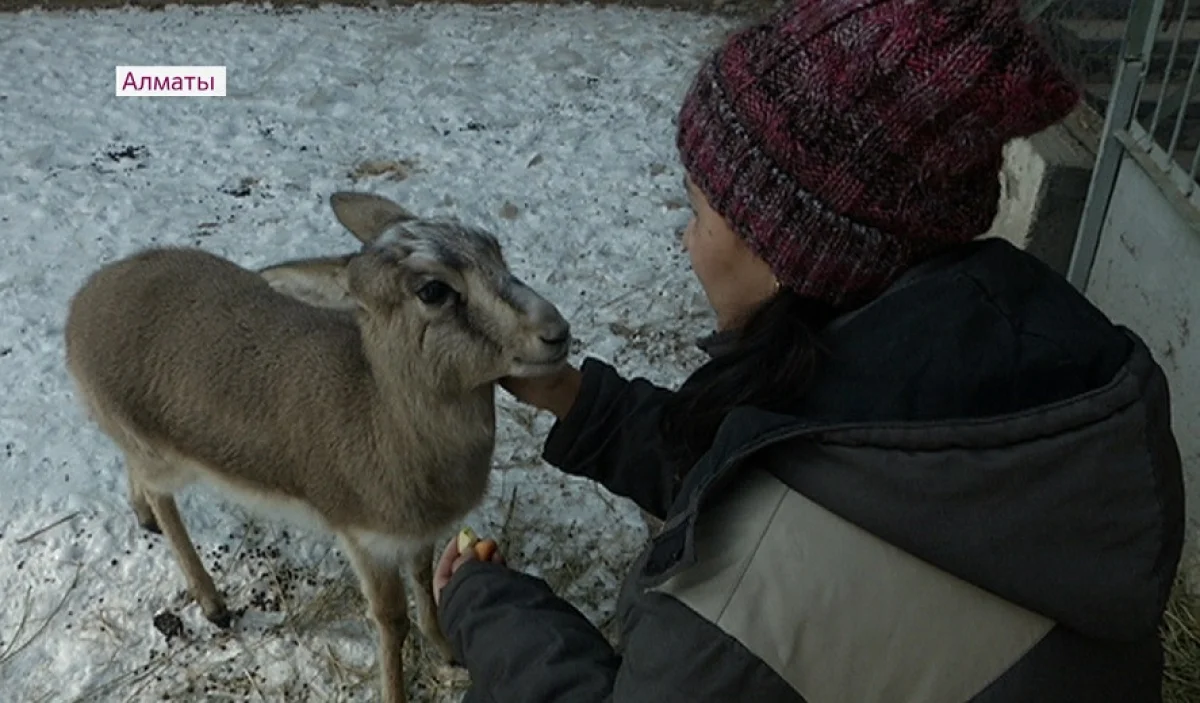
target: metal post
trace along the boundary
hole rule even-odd
[[[1158,23],[1162,13],[1164,0],[1134,0],[1131,6],[1120,56],[1108,106],[1100,144],[1072,255],[1066,275],[1068,281],[1079,291],[1085,292],[1099,245],[1100,236],[1125,148],[1116,135],[1129,129],[1152,52]]]

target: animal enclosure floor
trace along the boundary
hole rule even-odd
[[[298,700],[374,700],[375,642],[352,576],[332,538],[300,526],[259,518],[203,487],[181,493],[180,509],[203,559],[239,617],[228,633],[207,624],[190,598],[165,540],[140,530],[126,503],[122,463],[113,445],[84,418],[65,371],[62,333],[68,299],[98,265],[154,244],[197,246],[253,267],[284,259],[354,250],[355,242],[335,221],[326,199],[336,189],[381,192],[426,216],[451,216],[495,230],[515,271],[562,309],[579,340],[572,359],[593,354],[631,375],[674,386],[703,359],[692,341],[713,323],[676,238],[688,215],[674,145],[674,112],[699,60],[730,27],[728,19],[675,12],[591,7],[437,5],[381,11],[332,7],[290,11],[239,7],[0,15],[0,339],[0,701]],[[516,405],[499,391],[499,441],[489,499],[468,521],[481,533],[499,537],[511,565],[540,575],[608,632],[619,578],[648,535],[637,508],[590,483],[565,476],[538,458],[551,418]],[[226,65],[228,98],[116,98],[114,82],[116,65]],[[409,653],[413,700],[457,701],[465,675],[427,663],[419,643]]]

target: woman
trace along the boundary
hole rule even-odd
[[[507,381],[515,397],[558,416],[543,456],[566,472],[595,479],[666,521],[628,577],[619,598],[620,651],[540,580],[445,549],[436,584],[443,627],[475,685],[467,700],[512,701],[1000,701],[1158,701],[1163,668],[1157,627],[1179,560],[1183,527],[1182,482],[1164,377],[1139,338],[1112,323],[1048,267],[1002,240],[981,238],[996,215],[1003,144],[1049,127],[1074,108],[1079,94],[1019,19],[1016,1],[922,0],[859,2],[794,2],[768,21],[735,35],[704,65],[681,107],[678,143],[694,213],[683,241],[720,326],[705,346],[713,358],[674,392],[619,373],[593,358],[546,381]]]

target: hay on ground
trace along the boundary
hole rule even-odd
[[[1176,582],[1173,593],[1166,610],[1162,630],[1165,659],[1165,670],[1163,686],[1163,703],[1193,703],[1200,700],[1200,596],[1189,590],[1182,576]]]

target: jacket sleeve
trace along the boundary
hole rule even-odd
[[[570,412],[553,426],[545,442],[543,457],[547,462],[568,473],[596,480],[615,494],[628,498],[656,517],[662,518],[670,506],[677,488],[674,472],[666,461],[663,440],[658,428],[662,407],[672,392],[641,378],[624,379],[610,365],[588,357],[581,367],[582,379],[579,394]]]
[[[440,621],[458,659],[467,669],[475,688],[464,700],[503,703],[713,703],[761,698],[778,703],[804,703],[798,693],[756,656],[717,627],[668,595],[647,594],[624,622],[624,656],[618,655],[599,631],[578,610],[554,594],[543,580],[492,563],[471,561],[461,566],[441,596]]]
[[[474,684],[487,690],[481,699],[502,702],[538,703],[556,701],[609,701],[620,661],[603,634],[575,608],[554,594],[544,580],[492,563],[471,560],[460,567],[441,595],[440,622],[458,660],[466,667]]]

